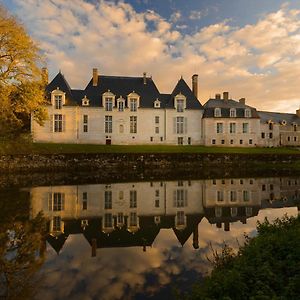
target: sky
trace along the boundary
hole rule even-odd
[[[1,0],[5,7],[22,22],[31,36],[36,41],[46,57],[46,63],[49,70],[50,80],[61,70],[72,88],[85,88],[92,75],[92,68],[98,68],[101,75],[141,76],[145,72],[152,76],[161,93],[171,93],[181,75],[191,87],[192,74],[199,74],[199,100],[203,104],[217,93],[228,91],[232,99],[246,98],[246,103],[260,110],[264,110],[293,113],[300,107],[300,1],[254,0],[130,0],[117,1],[89,0]]]

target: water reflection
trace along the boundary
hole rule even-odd
[[[47,220],[48,231],[46,239],[48,243],[47,251],[48,257],[42,271],[46,279],[41,295],[46,299],[117,299],[146,298],[155,295],[157,299],[171,298],[170,294],[173,286],[184,286],[210,269],[205,258],[210,252],[210,243],[215,247],[220,246],[224,241],[236,244],[236,238],[241,239],[245,233],[254,234],[256,220],[262,220],[266,215],[270,219],[281,216],[285,213],[295,215],[300,207],[300,178],[235,178],[182,181],[142,182],[64,186],[34,187],[30,189],[32,218],[42,211]]]

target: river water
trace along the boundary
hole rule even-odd
[[[212,266],[209,260],[212,255],[212,250],[220,250],[224,242],[237,250],[244,241],[244,235],[255,236],[257,222],[267,218],[271,221],[286,214],[296,216],[300,207],[300,178],[292,177],[275,177],[273,178],[227,178],[192,180],[123,182],[106,184],[61,185],[25,187],[8,192],[11,201],[15,201],[20,192],[28,203],[27,219],[32,220],[42,211],[46,221],[46,232],[38,242],[39,246],[36,255],[43,258],[42,262],[31,276],[35,278],[34,293],[30,295],[35,299],[162,299],[174,299],[176,293],[188,291],[195,282],[200,282],[202,278],[210,272]],[[15,214],[11,208],[8,214]]]

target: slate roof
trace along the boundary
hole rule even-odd
[[[204,112],[203,117],[206,118],[214,118],[214,109],[216,108],[220,108],[221,110],[221,118],[225,118],[230,117],[230,109],[235,107],[236,111],[236,117],[239,118],[244,118],[244,112],[246,108],[250,109],[251,111],[251,118],[259,118],[259,116],[255,108],[244,104],[232,99],[227,100],[219,99],[209,99],[204,105]]]
[[[66,105],[81,105],[81,100],[86,96],[89,100],[89,106],[94,107],[102,106],[102,94],[109,91],[115,95],[117,100],[121,96],[125,99],[125,103],[127,106],[127,95],[133,92],[137,93],[140,97],[140,107],[147,108],[154,108],[154,100],[158,99],[161,103],[160,108],[174,108],[174,97],[181,92],[187,99],[187,109],[202,109],[202,106],[184,80],[180,79],[171,94],[160,94],[154,82],[151,77],[146,77],[146,83],[145,85],[143,77],[106,76],[102,75],[98,75],[98,82],[97,86],[93,86],[93,79],[91,79],[85,89],[82,90],[78,89],[71,89],[63,74],[59,72],[46,88],[48,99],[50,99],[50,93],[57,88],[66,93]]]
[[[300,119],[296,114],[286,113],[267,112],[263,111],[258,111],[258,114],[261,120],[261,123],[266,123],[270,120],[276,123],[278,123],[280,124],[283,120],[287,122],[287,125],[291,125],[293,123],[300,125]]]

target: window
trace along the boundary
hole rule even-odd
[[[137,191],[133,190],[131,191],[130,192],[130,208],[136,208],[137,206]]]
[[[162,142],[163,141],[163,137],[160,137],[160,141]]]
[[[222,215],[222,207],[217,207],[219,206],[215,207],[215,216],[217,217],[221,217]]]
[[[160,201],[161,200],[157,199],[155,201],[155,206],[157,209],[160,205]]]
[[[176,117],[176,133],[179,134],[183,134],[184,132],[184,117]]]
[[[112,209],[112,191],[105,191],[104,198],[104,208],[107,209]]]
[[[159,190],[156,190],[155,193],[155,197],[159,197]]]
[[[246,207],[245,210],[247,218],[248,217],[252,215],[252,207]]]
[[[130,133],[137,133],[137,116],[130,116]]]
[[[223,195],[223,191],[217,191],[217,200],[218,202],[222,202],[224,199]]]
[[[130,111],[137,111],[137,99],[135,98],[131,98],[129,102],[130,102]]]
[[[243,191],[243,201],[247,202],[248,200],[249,202],[249,191]]]
[[[223,133],[223,123],[217,123],[217,130],[216,128],[217,133]]]
[[[131,226],[137,226],[137,216],[136,212],[132,212],[130,213],[129,224]]]
[[[225,144],[225,140],[222,139],[221,142],[221,144]]]
[[[269,124],[269,130],[273,130],[273,123],[271,121]]]
[[[265,138],[265,133],[263,131],[261,134],[261,138],[265,139],[263,138]]]
[[[184,110],[184,100],[182,99],[178,99],[177,98],[176,103],[177,112],[183,112]]]
[[[237,200],[237,195],[236,191],[230,191],[230,201],[232,202],[236,202]]]
[[[240,140],[240,144],[242,145],[243,144],[243,140]]]
[[[269,133],[269,138],[272,139],[273,137],[273,133],[271,133],[273,132]]]
[[[249,139],[249,144],[252,145],[253,143],[252,139]]]
[[[105,133],[112,133],[112,116],[105,116]]]
[[[231,146],[234,142],[234,140],[231,139],[230,142]]]
[[[238,213],[237,207],[231,207],[230,210],[231,217],[236,217],[237,215],[237,211]]]
[[[236,123],[230,123],[230,133],[236,133]]]
[[[186,207],[187,205],[187,190],[182,189],[178,189],[174,191],[174,207]]]
[[[188,145],[191,145],[191,137],[188,137]]]
[[[251,116],[251,110],[249,109],[245,109],[245,117],[250,118]]]
[[[64,209],[64,205],[65,195],[62,193],[53,193],[52,198],[49,202],[49,210],[52,211],[63,211]]]
[[[178,142],[177,140],[178,144],[179,145],[183,145],[183,137],[178,137]]]
[[[87,210],[87,192],[83,192],[82,197],[82,210]]]
[[[54,96],[55,104],[55,109],[62,109],[62,95],[56,95]]]
[[[88,132],[88,115],[83,115],[83,132],[86,132],[84,133]]]
[[[60,114],[55,114],[54,117],[54,132],[63,132],[64,130],[64,116]]]
[[[123,224],[124,222],[124,216],[122,212],[119,212],[117,216],[117,223],[119,224]]]
[[[159,134],[159,127],[155,127],[155,133],[158,134]]]
[[[104,227],[107,228],[111,228],[113,223],[112,220],[113,222],[112,214],[108,213],[110,214],[105,214],[104,217]]]
[[[297,137],[295,135],[294,139],[295,143],[297,141]]]
[[[236,117],[236,109],[232,108],[230,110],[230,117]]]
[[[153,137],[150,137],[150,141],[153,142]]]
[[[295,123],[294,125],[293,128],[294,126],[294,131],[297,131],[297,125]]]
[[[159,116],[155,116],[155,124],[159,124]]]
[[[118,106],[118,111],[120,112],[124,111],[124,105],[125,107],[124,102],[125,101],[121,100],[120,101],[119,100],[117,104]]]
[[[262,186],[262,191],[265,191],[266,189],[266,185],[264,183]]]
[[[216,144],[216,140],[214,139],[212,139],[212,143],[213,145]]]
[[[249,131],[249,124],[247,123],[243,123],[243,127],[242,131],[243,129],[243,133],[248,133]]]
[[[219,108],[215,108],[214,111],[214,116],[217,117],[221,117],[221,109]]]
[[[288,135],[287,140],[290,141],[290,136],[289,137]]]
[[[176,215],[176,224],[177,226],[181,226],[185,225],[185,216],[184,211],[178,211]]]
[[[61,231],[61,217],[57,216],[53,217],[53,223],[52,230],[55,231]]]
[[[113,105],[113,99],[112,97],[109,97],[105,98],[105,110],[108,111],[112,111]]]
[[[244,182],[243,179],[240,179],[240,183],[242,186]]]

